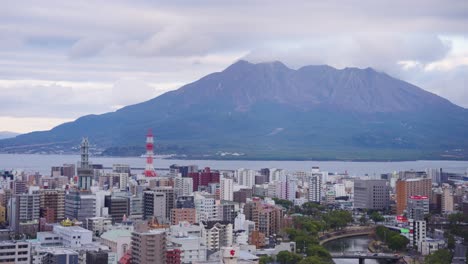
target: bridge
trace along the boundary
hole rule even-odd
[[[332,232],[328,232],[323,234],[324,235],[319,236],[319,244],[322,245],[333,240],[349,237],[355,236],[359,236],[368,235],[374,232],[375,228],[376,227],[348,227],[348,228]]]
[[[365,263],[365,259],[384,259],[390,261],[397,262],[403,257],[397,254],[381,253],[356,252],[352,251],[345,251],[347,252],[337,253],[331,253],[332,258],[337,259],[359,259],[359,264],[363,264]]]

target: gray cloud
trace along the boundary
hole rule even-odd
[[[396,1],[386,2],[366,0],[362,1],[296,1],[292,3],[283,1],[219,1],[209,0],[192,2],[182,1],[118,1],[106,2],[98,1],[20,0],[3,3],[0,13],[0,99],[2,115],[76,117],[81,114],[105,112],[121,105],[135,103],[174,88],[176,84],[187,83],[214,71],[219,71],[241,57],[254,61],[281,60],[293,67],[312,64],[329,64],[336,67],[372,67],[412,82],[467,107],[466,66],[455,65],[445,69],[428,70],[427,66],[455,56],[468,56],[468,43],[464,53],[454,54],[452,37],[468,37],[468,2],[464,0],[442,1],[433,0],[419,1]],[[114,95],[125,93],[130,87],[136,91],[123,97]],[[10,82],[8,87],[2,85],[2,79]],[[409,68],[402,60],[415,65]],[[82,88],[85,83],[93,83],[87,88]]]

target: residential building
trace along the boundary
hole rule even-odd
[[[234,194],[233,187],[234,183],[233,179],[229,178],[222,178],[220,182],[220,196],[221,200],[232,201],[233,201],[233,192]]]
[[[218,218],[216,205],[216,201],[214,195],[206,193],[201,193],[195,192],[194,195],[195,208],[197,213],[197,222],[206,221],[210,221],[217,220]]]
[[[454,211],[454,200],[452,187],[447,184],[444,184],[442,188],[441,205],[441,209],[442,213],[446,214],[450,213]]]
[[[173,208],[171,211],[171,225],[175,225],[179,224],[180,221],[189,222],[190,224],[194,224],[197,222],[196,215],[196,209],[194,208]]]
[[[189,173],[188,176],[193,179],[193,191],[197,191],[202,187],[207,187],[209,183],[219,183],[220,181],[220,175],[218,171],[213,171],[208,167],[207,167],[202,171]]]
[[[417,246],[418,244],[426,239],[426,229],[427,231],[426,221],[422,220],[421,221],[409,219],[410,227],[410,245],[413,246]]]
[[[322,175],[320,174],[313,174],[309,176],[308,187],[309,185],[309,189],[308,200],[311,202],[321,203],[322,193]]]
[[[407,208],[407,202],[409,197],[418,195],[421,196],[430,196],[431,194],[432,186],[431,179],[427,178],[409,178],[397,180],[396,185],[396,214],[401,215]]]
[[[185,177],[175,177],[174,180],[174,191],[176,198],[182,196],[187,196],[192,195],[194,187],[193,186],[193,178]]]
[[[165,230],[161,229],[149,229],[146,223],[139,223],[135,226],[135,230],[132,232],[131,253],[132,264],[145,264],[162,263],[166,263],[166,234]]]
[[[37,191],[40,197],[40,216],[45,218],[47,223],[56,223],[61,221],[65,219],[65,191],[61,189],[44,189]]]

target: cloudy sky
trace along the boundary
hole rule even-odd
[[[328,64],[337,68],[352,67],[373,67],[447,98],[458,105],[468,108],[468,1],[397,0],[387,1],[362,0],[358,1],[249,1],[237,0],[217,1],[152,1],[109,1],[18,0],[3,1],[0,11],[0,121],[4,130],[23,132],[49,129],[58,124],[91,113],[97,114],[115,110],[122,106],[147,100],[215,71],[220,71],[240,58],[254,62],[280,60],[292,68],[313,64]]]

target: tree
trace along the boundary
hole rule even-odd
[[[276,258],[277,260],[280,264],[295,264],[302,260],[302,256],[298,254],[289,252],[290,251],[281,251],[277,254]]]
[[[430,264],[438,264],[451,263],[452,257],[452,256],[451,252],[447,249],[441,249],[434,252],[427,256],[426,255],[425,262],[423,263]]]
[[[364,214],[360,217],[359,222],[363,225],[367,224],[368,221],[366,215],[365,216]]]
[[[377,222],[381,222],[384,221],[384,217],[378,212],[377,211],[373,211],[370,217],[373,221],[377,223]]]
[[[308,247],[306,252],[307,256],[314,256],[318,257],[322,260],[327,260],[327,261],[332,259],[330,254],[323,246],[319,245],[312,245]]]
[[[309,257],[305,258],[298,263],[299,264],[319,264],[323,263],[320,258],[319,258],[315,256],[311,256],[313,257]]]
[[[390,237],[390,239],[388,239],[388,245],[390,249],[400,251],[406,249],[406,247],[409,242],[409,240],[405,237],[398,234]]]
[[[447,240],[448,241],[447,244],[448,249],[453,250],[455,249],[455,239],[453,235],[451,234],[449,234]]]
[[[274,258],[270,256],[261,256],[259,260],[259,264],[265,264],[274,263]]]

